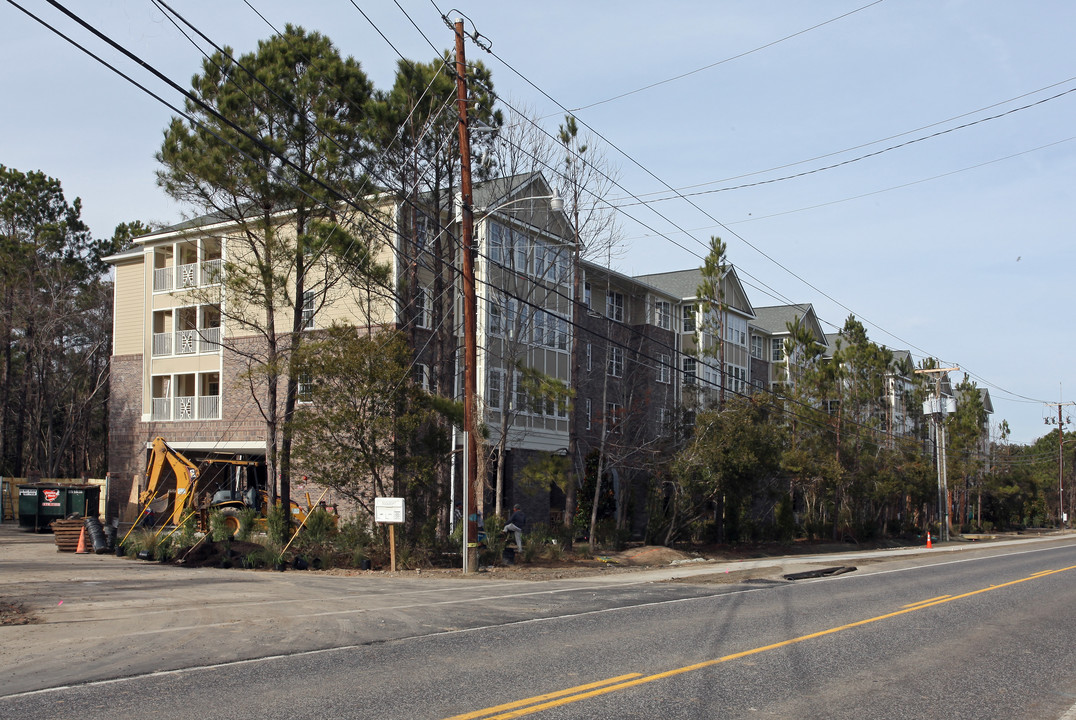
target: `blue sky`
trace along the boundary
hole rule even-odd
[[[993,395],[996,423],[1006,418],[1017,442],[1031,441],[1045,432],[1043,403],[1076,398],[1071,368],[1076,342],[1067,310],[1076,208],[1076,53],[1070,32],[1076,25],[1076,3],[1062,1],[864,0],[834,1],[757,0],[671,3],[605,2],[455,2],[492,45],[496,58],[470,45],[467,56],[490,65],[497,90],[511,102],[533,108],[553,131],[569,107],[610,144],[606,154],[621,170],[616,199],[635,195],[651,203],[627,207],[621,223],[625,249],[614,264],[625,273],[649,273],[698,266],[711,233],[723,237],[756,305],[811,301],[829,331],[852,313],[865,322],[872,340],[964,368]],[[0,97],[0,163],[22,170],[41,170],[61,180],[69,197],[81,196],[86,220],[98,236],[125,220],[176,221],[184,213],[155,187],[153,157],[171,112],[8,4],[0,5]],[[432,2],[401,2],[410,19],[392,2],[365,3],[335,0],[312,3],[226,0],[173,5],[213,40],[245,53],[272,31],[250,6],[279,28],[289,21],[327,34],[345,54],[356,56],[378,87],[390,86],[397,56],[379,31],[408,58],[427,60],[453,41]],[[83,18],[186,88],[202,55],[147,1],[71,4]],[[174,102],[177,95],[40,1],[18,2]],[[669,187],[714,192],[667,200]],[[597,105],[592,104],[657,83],[652,87]]]

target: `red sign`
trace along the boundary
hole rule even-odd
[[[50,503],[55,501],[59,497],[60,491],[57,489],[47,489],[42,491],[45,499]]]

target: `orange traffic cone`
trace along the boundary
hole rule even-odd
[[[927,550],[932,548],[932,543],[931,534],[929,531],[927,534],[927,539],[926,546]]]
[[[80,531],[80,535],[76,551],[76,554],[88,554],[85,543],[85,527],[83,526]]]

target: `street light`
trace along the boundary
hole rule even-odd
[[[558,192],[554,191],[553,195],[533,196],[527,196],[514,199],[500,204],[492,208],[484,207],[475,207],[474,212],[480,215],[485,219],[509,206],[517,203],[526,201],[549,200],[549,206],[551,211],[555,212],[562,212],[564,207],[564,202]]]

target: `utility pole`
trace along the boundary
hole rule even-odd
[[[1063,487],[1063,444],[1064,440],[1063,436],[1065,424],[1071,424],[1071,418],[1063,418],[1063,407],[1067,405],[1074,405],[1074,402],[1060,402],[1058,403],[1044,403],[1044,405],[1056,407],[1058,415],[1056,421],[1059,433],[1059,458],[1058,481],[1059,502],[1058,513],[1058,525],[1060,529],[1065,527],[1067,518],[1064,510]],[[1049,424],[1054,422],[1052,418],[1048,418],[1047,423]]]
[[[458,17],[454,23],[455,38],[459,144],[461,159],[461,247],[462,262],[461,275],[463,299],[464,331],[464,425],[466,462],[465,491],[465,507],[469,508],[467,517],[468,545],[462,550],[467,554],[466,573],[477,572],[477,557],[478,517],[482,510],[482,495],[478,480],[476,419],[477,359],[477,304],[475,278],[473,235],[473,203],[471,177],[471,156],[467,112],[468,90],[467,92],[463,20]]]
[[[947,368],[925,369],[914,370],[916,374],[934,375],[935,385],[935,393],[932,404],[929,400],[924,404],[924,412],[930,414],[934,423],[937,451],[938,475],[938,496],[939,518],[944,517],[944,522],[942,526],[942,540],[946,542],[950,541],[950,517],[948,503],[947,474],[946,465],[944,415],[951,411],[948,407],[944,407],[941,399],[940,386],[942,376],[949,372],[961,370],[958,366]]]

